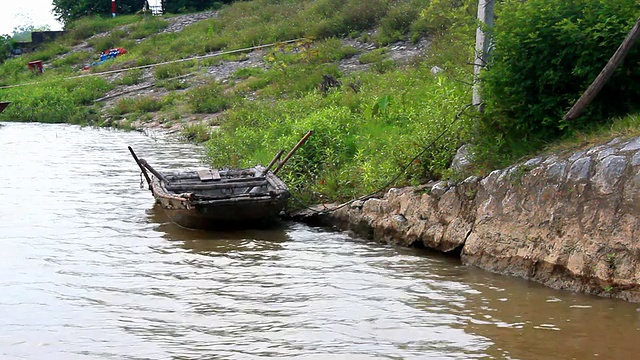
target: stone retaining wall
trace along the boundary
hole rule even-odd
[[[628,140],[615,139],[607,144],[569,154],[541,157],[501,170],[497,170],[482,179],[473,177],[459,183],[442,182],[416,187],[389,190],[384,197],[355,202],[338,210],[321,215],[303,216],[307,221],[333,225],[379,241],[401,245],[425,247],[444,252],[459,252],[464,263],[495,272],[523,277],[556,288],[620,298],[640,303],[640,246],[638,217],[640,213],[640,137]]]

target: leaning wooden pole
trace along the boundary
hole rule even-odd
[[[137,165],[138,165],[142,172],[148,184],[149,188],[149,190],[152,190],[151,181],[151,180],[145,168],[138,157],[137,156],[131,146],[127,146]]]
[[[563,118],[565,120],[573,120],[579,117],[587,106],[592,102],[613,74],[616,69],[623,60],[633,45],[640,35],[640,17],[631,31],[603,69],[593,82],[580,98]]]
[[[302,146],[313,133],[311,129],[308,133],[303,136],[299,141],[292,149],[279,164],[273,172],[273,174],[277,174],[277,173],[284,165],[289,159],[296,151],[298,148]]]

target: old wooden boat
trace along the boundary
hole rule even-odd
[[[0,102],[0,113],[4,111],[6,108],[11,102]]]
[[[289,196],[289,188],[276,176],[270,172],[264,173],[265,168],[258,166],[250,169],[236,169],[191,171],[175,173],[163,173],[162,177],[155,175],[151,182],[152,191],[156,199],[172,222],[183,227],[193,229],[212,229],[246,227],[264,227],[273,223],[285,206]]]
[[[233,228],[263,228],[276,223],[290,196],[290,191],[286,185],[276,174],[293,153],[313,132],[309,132],[285,158],[282,162],[278,162],[283,153],[281,150],[266,167],[258,165],[252,168],[242,169],[208,169],[173,172],[161,172],[156,170],[143,159],[139,159],[131,147],[128,148],[145,177],[156,200],[172,222],[184,228],[213,230]],[[273,165],[277,165],[276,169],[271,171]]]

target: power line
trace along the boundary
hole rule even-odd
[[[169,61],[145,65],[122,69],[106,71],[97,73],[77,75],[65,78],[64,80],[83,78],[87,77],[108,75],[118,73],[135,70],[151,68],[157,66],[202,59],[230,54],[257,50],[284,44],[288,44],[303,40],[303,38],[299,38],[297,39],[289,40],[281,42],[272,43],[264,45],[260,45],[234,50],[225,51],[217,53]],[[38,84],[41,82],[29,82],[31,83],[16,84],[12,85],[0,86],[0,89],[4,89]]]

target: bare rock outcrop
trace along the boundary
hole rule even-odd
[[[338,210],[316,215],[314,219],[325,224],[333,224],[379,241],[401,245],[425,247],[444,252],[459,252],[464,263],[495,272],[523,277],[555,288],[621,298],[629,301],[640,302],[640,168],[640,137],[627,140],[616,139],[606,144],[568,154],[541,157],[501,170],[497,170],[482,179],[473,177],[459,183],[441,182],[421,186],[390,190],[382,197],[355,202]]]

